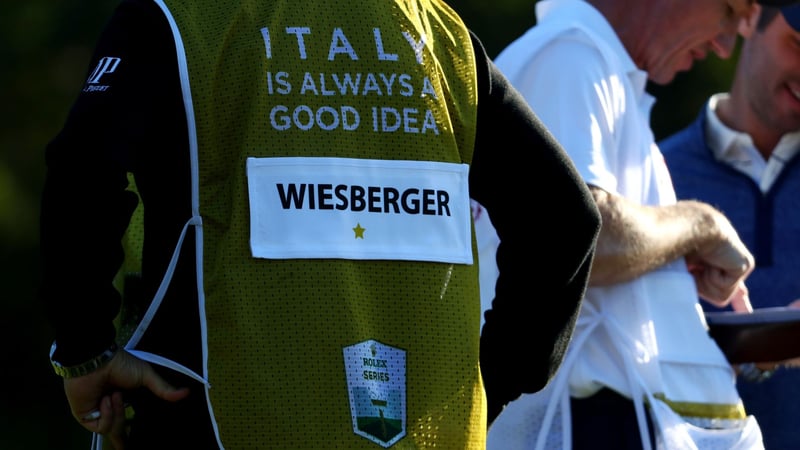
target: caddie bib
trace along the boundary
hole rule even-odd
[[[199,299],[204,356],[203,374],[188,374],[203,381],[220,448],[448,448],[481,449],[485,446],[485,401],[479,366],[480,298],[467,181],[475,134],[477,93],[474,56],[468,31],[454,12],[440,1],[397,1],[379,5],[369,1],[235,2],[156,0],[171,24],[175,39],[189,129],[193,187],[193,218],[187,226],[195,226]],[[137,355],[183,372],[183,368],[152,355]]]

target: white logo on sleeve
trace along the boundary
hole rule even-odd
[[[101,58],[97,65],[86,81],[86,85],[82,92],[87,92],[106,91],[111,86],[107,85],[101,85],[100,81],[103,76],[114,72],[121,62],[121,58],[108,56]]]

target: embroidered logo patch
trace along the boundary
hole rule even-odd
[[[343,353],[354,433],[368,439],[385,448],[390,447],[406,435],[406,354],[404,350],[385,345],[375,340],[369,340],[343,348]]]
[[[83,92],[100,92],[107,91],[110,87],[108,84],[101,84],[101,79],[104,75],[114,73],[121,61],[122,58],[105,56],[100,59],[97,65],[88,78],[84,87]]]

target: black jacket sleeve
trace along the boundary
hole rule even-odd
[[[480,43],[475,39],[479,73],[478,126],[475,151],[469,178],[471,196],[485,207],[500,239],[497,257],[499,275],[492,307],[486,311],[481,339],[480,362],[488,402],[490,425],[507,403],[522,394],[539,391],[549,382],[562,361],[574,327],[588,280],[600,223],[600,216],[589,190],[578,174],[567,154],[517,92],[481,49]]]
[[[174,45],[168,23],[153,1],[124,0],[118,6],[100,36],[87,72],[87,80],[78,95],[59,134],[52,139],[45,150],[46,174],[41,204],[40,237],[42,264],[42,282],[39,292],[54,332],[57,345],[56,360],[67,365],[83,362],[101,353],[115,338],[114,320],[120,308],[120,294],[112,284],[124,258],[121,240],[140,198],[129,189],[128,174],[152,178],[162,171],[162,178],[189,186],[180,179],[188,173],[188,158],[178,150],[186,146],[185,116],[182,111]],[[185,214],[177,201],[164,197],[163,203]],[[143,198],[148,184],[140,183],[139,192]],[[179,231],[169,229],[171,243]],[[156,195],[169,196],[174,189]],[[173,220],[179,228],[183,221]],[[171,244],[158,247],[173,248]]]

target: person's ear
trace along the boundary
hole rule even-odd
[[[754,3],[750,6],[750,10],[747,15],[740,19],[738,30],[739,34],[744,38],[748,38],[755,32],[762,8],[758,3]]]

